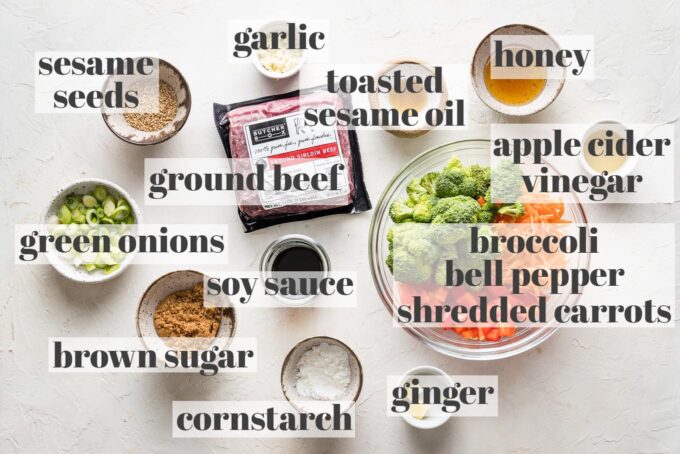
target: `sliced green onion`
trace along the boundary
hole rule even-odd
[[[98,203],[96,198],[91,195],[84,195],[82,199],[82,203],[83,203],[85,207],[90,208],[95,207]]]
[[[126,206],[122,206],[115,209],[111,216],[115,221],[122,221],[127,218],[130,214],[130,208]]]
[[[57,217],[60,223],[65,224],[69,224],[72,220],[72,214],[68,207],[64,203],[59,209],[57,215]]]
[[[115,264],[109,266],[104,269],[103,273],[107,275],[112,273],[119,269],[120,267],[120,265],[119,264]]]
[[[99,202],[103,202],[107,197],[108,193],[105,187],[101,185],[98,185],[94,188],[93,195]]]
[[[55,225],[53,230],[51,231],[52,235],[56,237],[65,235],[66,233],[67,226],[63,225]]]
[[[87,211],[86,216],[87,223],[90,225],[95,225],[99,224],[99,219],[96,213],[96,210],[91,208]]]
[[[80,235],[86,235],[90,240],[90,245],[95,246],[94,236],[99,235],[99,249],[103,250],[106,235],[110,237],[111,233],[105,225],[115,225],[114,230],[115,234],[113,243],[117,243],[123,233],[130,229],[129,225],[135,224],[136,220],[128,200],[111,195],[103,185],[97,185],[91,193],[79,195],[70,193],[66,198],[65,202],[51,218],[55,230],[59,226],[58,234],[71,236]],[[83,267],[90,273],[99,269],[105,274],[113,273],[120,268],[120,263],[124,261],[126,254],[115,248],[109,253],[94,253],[91,249],[80,254],[71,248],[70,254],[73,264],[76,268]]]
[[[119,250],[117,251],[112,251],[111,254],[112,257],[116,262],[121,263],[125,259],[126,255],[125,253]]]
[[[76,209],[76,208],[78,204],[78,200],[76,196],[74,195],[69,195],[66,199],[66,204],[69,209],[72,210]]]
[[[116,209],[116,206],[112,199],[108,199],[102,204],[105,215],[110,217]]]

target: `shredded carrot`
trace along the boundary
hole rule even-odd
[[[546,197],[545,199],[530,203],[522,202],[525,209],[525,214],[517,218],[506,215],[497,215],[493,222],[497,223],[554,224],[563,224],[572,222],[562,218],[566,210],[562,201],[557,202]],[[453,327],[445,328],[453,331],[465,339],[471,339],[491,341],[497,341],[505,337],[509,337],[515,334],[516,328],[510,325],[501,325],[488,327]],[[539,267],[546,268],[560,268],[566,260],[562,254],[533,254],[533,258],[537,263],[527,263],[527,255],[517,258],[510,257],[508,261],[508,269],[513,269],[513,262],[521,260],[521,268]],[[540,289],[528,287],[524,290],[536,295],[540,294]],[[478,203],[483,206],[486,202],[483,197],[478,197]]]

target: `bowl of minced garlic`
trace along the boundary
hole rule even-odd
[[[137,310],[137,332],[146,348],[159,345],[159,338],[166,347],[189,350],[210,348],[215,345],[226,349],[234,335],[236,326],[234,309],[230,307],[212,307],[205,304],[203,287],[204,277],[202,273],[191,270],[181,270],[165,274],[151,284],[142,297]],[[220,302],[219,306],[225,306],[224,302]]]
[[[129,143],[137,145],[151,145],[160,143],[169,139],[178,133],[184,125],[188,117],[191,107],[191,94],[188,84],[177,68],[162,59],[158,59],[158,81],[150,82],[145,79],[137,84],[132,85],[137,93],[140,106],[151,106],[151,108],[138,110],[132,109],[121,112],[102,112],[103,119],[110,130],[119,138]],[[112,79],[106,82],[111,83]]]

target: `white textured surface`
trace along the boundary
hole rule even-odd
[[[237,101],[287,89],[285,83],[271,85],[250,66],[227,65],[226,24],[229,19],[257,17],[277,18],[305,16],[330,19],[335,38],[331,44],[334,60],[345,63],[378,62],[394,57],[415,56],[435,62],[468,63],[480,38],[499,25],[516,22],[533,24],[555,34],[592,34],[596,37],[596,81],[568,81],[556,104],[527,121],[553,122],[616,119],[631,122],[676,122],[680,113],[680,2],[669,0],[650,2],[573,2],[551,1],[439,2],[421,0],[409,2],[281,2],[134,1],[42,2],[0,1],[1,136],[3,250],[0,347],[0,452],[134,452],[147,451],[316,452],[680,452],[680,337],[678,329],[562,330],[538,349],[514,358],[490,363],[472,363],[440,356],[393,327],[369,279],[366,251],[370,213],[284,225],[243,236],[233,207],[182,209],[144,208],[147,223],[199,220],[206,223],[232,223],[233,267],[254,269],[267,242],[284,233],[308,233],[327,247],[335,269],[355,269],[365,278],[360,284],[360,306],[352,310],[262,310],[239,313],[238,335],[256,335],[260,341],[259,373],[208,378],[190,375],[48,375],[46,339],[50,336],[135,336],[134,311],[143,290],[166,268],[138,266],[111,283],[87,287],[67,282],[48,267],[14,267],[9,253],[14,223],[36,223],[51,194],[61,185],[82,176],[107,178],[119,183],[142,202],[144,157],[220,157],[224,155],[212,121],[212,102]],[[366,379],[359,403],[356,440],[172,440],[171,435],[171,400],[283,399],[279,384],[280,363],[293,344],[312,335],[335,335],[355,350],[363,364]],[[37,115],[33,113],[33,53],[48,50],[154,50],[181,70],[192,88],[193,106],[187,125],[173,141],[146,149],[127,145],[113,137],[98,115]],[[436,431],[419,431],[384,415],[385,378],[424,362],[437,366],[452,374],[498,374],[500,386],[500,416],[496,419],[454,419]],[[500,117],[483,107],[470,89],[469,132],[435,132],[414,140],[398,139],[383,132],[359,132],[367,182],[374,204],[391,175],[407,160],[423,150],[448,140],[485,136],[484,126]],[[587,207],[590,219],[614,221],[679,221],[678,206],[653,206]]]

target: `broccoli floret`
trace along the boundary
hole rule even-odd
[[[451,197],[459,194],[459,187],[465,178],[465,174],[463,170],[459,169],[453,169],[442,172],[435,181],[435,192],[436,196],[441,198],[446,197]]]
[[[417,283],[429,281],[433,271],[431,263],[424,262],[404,249],[400,248],[394,251],[392,260],[393,274],[396,281],[401,282],[415,282]]]
[[[522,195],[522,180],[523,173],[519,165],[515,165],[510,161],[503,161],[491,170],[491,198],[489,200],[495,203],[513,203]]]
[[[461,183],[458,188],[457,195],[461,195],[473,198],[477,198],[480,195],[478,183],[473,177],[466,176]]]
[[[478,176],[468,175],[466,170],[458,169],[453,169],[442,172],[435,181],[435,193],[437,197],[451,197],[461,195],[475,198],[484,193],[486,186],[483,191],[479,191],[483,184],[482,179]]]
[[[392,245],[390,253],[392,257],[386,262],[392,268],[395,279],[404,282],[423,282],[429,280],[435,263],[440,252],[436,245],[427,237],[428,225],[408,223],[393,225],[388,234],[388,240]]]
[[[501,207],[498,211],[499,214],[509,216],[516,218],[523,216],[525,213],[525,208],[523,204],[519,203],[515,203],[513,204],[505,205]]]
[[[442,214],[455,204],[461,203],[466,203],[468,198],[463,196],[456,196],[452,197],[448,197],[439,199],[433,208],[432,212],[434,217],[435,216]]]
[[[392,221],[396,223],[400,223],[405,222],[413,217],[413,208],[408,206],[404,201],[398,200],[393,202],[391,206],[389,211]]]
[[[445,170],[460,169],[464,168],[463,167],[462,163],[458,157],[454,156],[452,156],[452,157],[447,164],[444,169]]]
[[[440,174],[440,172],[430,172],[423,176],[420,183],[423,188],[430,194],[435,194],[435,184],[436,180]]]
[[[479,210],[479,206],[475,207],[470,205],[461,205],[459,206],[453,207],[444,213],[433,218],[432,223],[440,224],[445,223],[476,223],[476,214]]]
[[[427,190],[421,184],[421,178],[416,178],[410,181],[406,189],[409,199],[410,199],[417,203],[420,197],[427,194]]]
[[[478,202],[470,197],[460,196],[455,197],[446,198],[439,201],[435,206],[433,210],[433,218],[432,223],[474,223],[476,219],[475,215],[481,210]]]
[[[491,172],[489,167],[484,167],[475,164],[465,169],[466,176],[472,179],[475,183],[475,195],[472,197],[477,197],[485,194],[489,190],[490,184]]]
[[[414,206],[413,215],[414,221],[421,223],[427,223],[431,222],[432,216],[432,210],[438,200],[436,197],[430,196],[428,197],[423,197],[421,201]]]
[[[490,210],[486,210],[482,209],[476,215],[476,223],[492,223],[495,216],[494,212]]]
[[[492,223],[495,217],[498,206],[490,202],[490,194],[489,196],[490,189],[487,189],[485,196],[484,195],[485,202],[476,216],[478,223]]]
[[[392,251],[390,251],[385,261],[386,265],[387,265],[391,272],[393,272],[393,255]]]
[[[432,224],[428,232],[428,238],[440,252],[440,258],[454,258],[458,256],[458,245],[461,239],[466,238],[468,231],[461,226],[458,226],[440,223],[441,224]]]
[[[437,249],[433,243],[424,238],[412,238],[407,240],[406,244],[400,245],[399,249],[404,246],[408,252],[422,261],[430,264],[435,261],[438,255]]]

